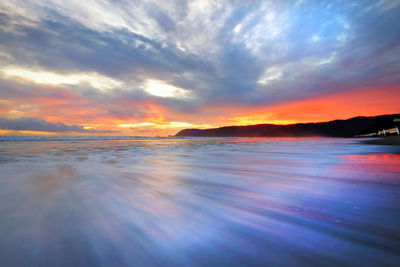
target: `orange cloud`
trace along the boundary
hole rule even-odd
[[[386,87],[384,88],[375,88],[338,93],[316,98],[296,101],[264,107],[228,106],[203,106],[197,113],[184,113],[170,110],[160,104],[149,100],[139,101],[134,99],[116,98],[106,103],[101,103],[74,92],[58,90],[54,90],[54,95],[48,93],[28,99],[7,99],[0,103],[0,113],[9,117],[34,117],[53,122],[63,122],[70,125],[74,124],[99,130],[113,130],[118,135],[159,136],[173,135],[183,128],[193,128],[218,127],[228,125],[243,125],[267,123],[284,124],[303,122],[312,122],[327,121],[337,119],[345,119],[359,115],[370,116],[400,112],[400,87]],[[87,135],[91,133],[59,133],[63,135]],[[16,131],[0,131],[0,134],[16,134]],[[38,134],[33,132],[20,132],[20,134]],[[112,110],[123,111],[119,113],[113,113]],[[45,88],[49,92],[53,92],[53,89]],[[139,114],[134,115],[138,110]],[[139,111],[144,111],[143,115]]]

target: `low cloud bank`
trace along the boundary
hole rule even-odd
[[[61,122],[54,123],[39,119],[35,118],[26,117],[24,118],[10,119],[4,118],[0,118],[0,129],[7,130],[29,131],[50,132],[68,132],[91,133],[111,133],[115,131],[104,130],[86,129],[82,126],[74,125],[66,125],[65,123]]]

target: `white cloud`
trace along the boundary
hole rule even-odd
[[[264,53],[260,49],[267,44],[282,44],[284,41],[284,32],[288,26],[289,17],[290,13],[286,11],[280,11],[278,7],[268,2],[266,2],[255,12],[250,13],[234,28],[232,41],[236,43],[241,43],[255,55],[262,58]],[[258,21],[258,23],[254,25],[254,21]],[[280,16],[276,16],[278,12]]]
[[[120,81],[95,73],[64,74],[59,74],[57,73],[38,70],[33,70],[21,68],[14,67],[4,68],[5,69],[0,70],[4,76],[8,78],[17,77],[28,80],[38,84],[61,85],[63,84],[72,85],[84,83],[89,83],[93,87],[102,90],[107,90],[115,88],[121,86],[123,83]]]
[[[335,52],[331,54],[331,56],[317,60],[316,61],[314,64],[317,65],[322,65],[331,63],[335,60],[337,53]]]
[[[271,67],[267,69],[262,77],[258,80],[258,84],[263,85],[265,85],[275,80],[279,80],[283,75],[282,69],[278,67]]]
[[[189,97],[189,93],[187,90],[165,83],[164,81],[152,79],[148,79],[145,84],[144,89],[146,92],[152,95],[162,97],[185,98]]]
[[[317,35],[319,34],[314,34],[311,38],[312,42],[317,42],[321,40],[322,39],[321,36]]]

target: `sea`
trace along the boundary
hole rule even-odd
[[[362,139],[308,138],[173,138],[113,137],[4,137],[0,138],[0,266],[400,266],[400,147],[364,144]]]

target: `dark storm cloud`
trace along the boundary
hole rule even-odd
[[[85,129],[84,127],[76,125],[67,125],[61,122],[54,123],[39,119],[35,118],[20,118],[14,119],[0,118],[0,129],[7,130],[29,131],[50,132],[68,132],[91,133],[111,133],[114,131],[105,130],[107,131],[102,131],[91,129]]]

